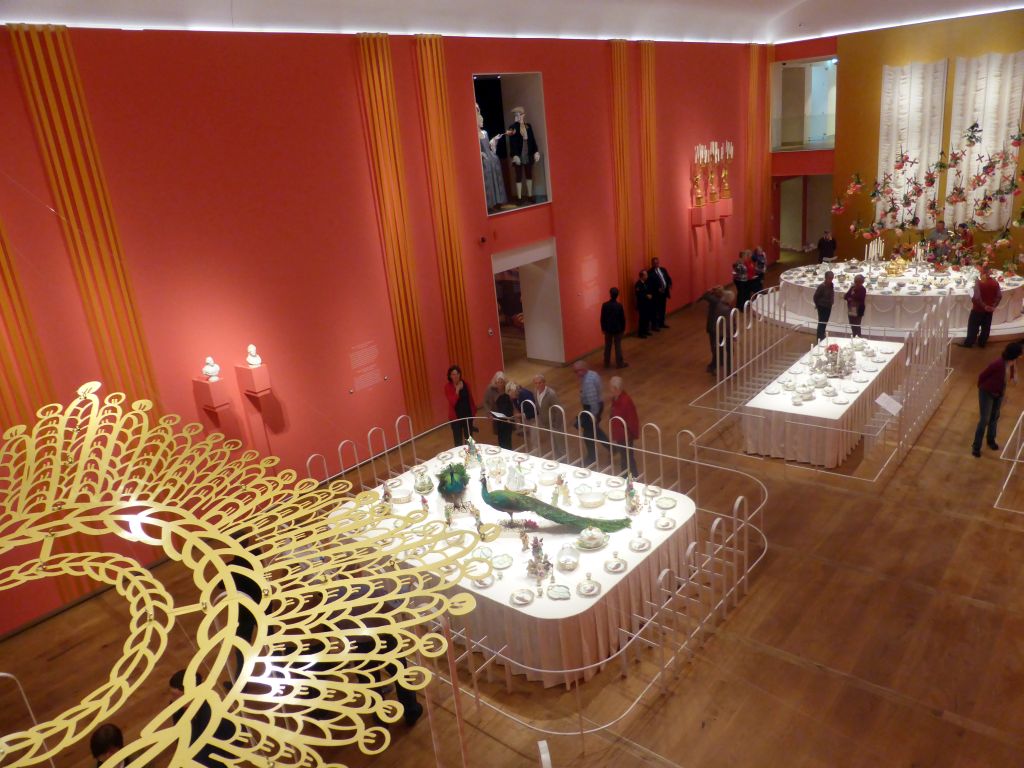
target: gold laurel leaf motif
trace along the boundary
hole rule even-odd
[[[158,712],[135,739],[105,763],[142,767],[155,760],[181,766],[212,757],[227,765],[324,766],[320,748],[353,745],[366,754],[378,754],[389,745],[388,730],[371,722],[394,723],[402,714],[402,706],[381,694],[391,684],[418,691],[430,682],[430,672],[414,661],[444,654],[445,638],[424,628],[446,613],[460,615],[474,609],[473,596],[453,590],[462,577],[486,575],[490,566],[470,555],[480,542],[497,536],[497,526],[483,526],[482,534],[445,528],[419,510],[399,512],[372,492],[354,494],[347,480],[320,485],[287,470],[271,475],[279,460],[240,450],[241,444],[169,415],[153,420],[151,403],[115,393],[99,399],[100,383],[88,382],[69,405],[40,407],[35,426],[7,428],[0,444],[0,555],[33,544],[40,555],[0,570],[0,591],[52,576],[78,576],[114,586],[130,607],[129,634],[106,682],[62,715],[26,730],[0,736],[0,752],[6,765],[38,765],[87,739],[99,724],[111,720],[162,659],[177,615],[197,612],[196,653],[185,669],[184,695]],[[75,534],[86,537],[112,536],[152,547],[153,555],[176,561],[191,571],[196,603],[177,606],[153,574],[133,558],[97,551],[55,554],[52,542]]]

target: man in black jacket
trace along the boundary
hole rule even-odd
[[[605,302],[602,306],[600,321],[601,329],[605,337],[604,360],[604,367],[609,369],[611,348],[614,343],[617,368],[624,368],[629,366],[623,360],[621,345],[622,336],[626,327],[626,323],[624,309],[618,301],[619,289],[613,286],[610,290],[610,300]]]
[[[830,231],[826,230],[823,235],[819,240],[817,244],[818,254],[818,263],[830,263],[834,260],[836,251],[837,244]]]
[[[653,295],[650,289],[647,270],[641,269],[635,287],[635,301],[638,314],[638,338],[645,338],[650,335],[651,327],[651,318]]]
[[[648,280],[652,295],[652,310],[651,327],[654,332],[667,327],[665,320],[667,301],[671,295],[672,279],[666,269],[660,266],[660,260],[656,257],[651,260]]]

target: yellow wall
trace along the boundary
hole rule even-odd
[[[1010,53],[1024,49],[1024,11],[1010,11],[1002,13],[845,35],[838,37],[837,109],[834,183],[836,195],[840,195],[853,172],[860,172],[868,192],[876,173],[882,73],[883,66],[900,66],[913,62],[928,62],[948,58],[943,143],[943,148],[948,149],[953,87],[956,57],[974,57],[988,53]],[[851,242],[848,226],[859,216],[865,223],[872,218],[872,208],[864,193],[841,215],[833,218],[841,254],[850,256],[863,251],[863,242],[858,243],[855,252],[843,247]],[[1024,239],[1020,229],[1014,231],[1015,245],[1019,247]],[[987,240],[986,235],[980,233],[979,242]],[[1019,199],[1013,211],[1019,211]]]

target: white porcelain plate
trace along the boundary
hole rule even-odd
[[[778,384],[773,384],[768,386],[765,390],[765,394],[770,395],[775,395],[781,393],[781,388]]]
[[[643,552],[648,550],[651,546],[650,540],[642,537],[632,539],[629,543],[629,547],[631,551],[638,552]]]
[[[502,554],[493,557],[492,562],[493,567],[500,570],[506,569],[512,565],[513,559],[509,554]]]
[[[519,606],[525,606],[531,604],[534,599],[534,593],[528,589],[517,589],[511,594],[510,599],[511,604]]]
[[[662,492],[662,488],[652,485],[648,485],[644,491],[645,496],[652,498],[659,496]]]
[[[577,585],[577,592],[580,596],[587,597],[595,597],[601,593],[601,587],[600,583],[591,579],[587,579]]]
[[[673,518],[667,517],[659,517],[655,522],[655,527],[661,530],[669,530],[675,527],[675,522]]]
[[[587,469],[580,468],[573,471],[573,476],[582,479],[591,476],[591,471]]]
[[[501,452],[501,448],[497,446],[485,446],[483,451],[487,454],[492,455],[496,455]]]
[[[611,488],[605,494],[606,498],[611,501],[621,501],[625,499],[626,495],[625,490],[620,488]]]
[[[473,580],[473,585],[477,587],[482,589],[487,588],[491,586],[495,583],[495,577],[493,574],[489,574],[481,578]]]
[[[868,377],[862,374],[855,374],[852,376],[852,380],[857,383],[866,383],[870,380]]]
[[[609,477],[606,482],[607,487],[612,488],[620,488],[624,486],[625,482],[622,478],[614,477]]]
[[[547,586],[547,597],[553,600],[567,600],[571,598],[571,591],[569,587],[561,584],[555,584]]]
[[[657,499],[656,504],[658,508],[666,510],[674,508],[677,504],[677,499],[670,497],[662,497]]]
[[[553,461],[544,461],[541,468],[549,470],[554,470],[558,468],[559,464]]]
[[[862,364],[861,367],[863,371],[868,372],[878,372],[878,367],[874,365],[866,364]]]
[[[853,384],[844,384],[843,388],[843,392],[850,394],[855,394],[859,392],[860,388]]]

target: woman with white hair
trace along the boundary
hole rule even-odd
[[[633,450],[633,443],[640,431],[639,418],[634,402],[624,389],[622,377],[616,376],[611,378],[609,384],[612,397],[610,415],[610,428],[613,453],[617,456],[623,467],[621,474],[625,475],[627,466],[629,471],[634,477],[638,475],[637,467]]]
[[[483,400],[485,409],[489,416],[498,410],[497,404],[498,398],[506,393],[507,377],[503,371],[497,371],[492,378],[490,383],[485,392]],[[497,423],[492,422],[496,436],[498,434]]]
[[[537,406],[535,397],[533,392],[513,381],[509,381],[506,387],[506,392],[512,400],[516,411],[522,414],[524,418],[530,420],[534,419],[537,413]]]

